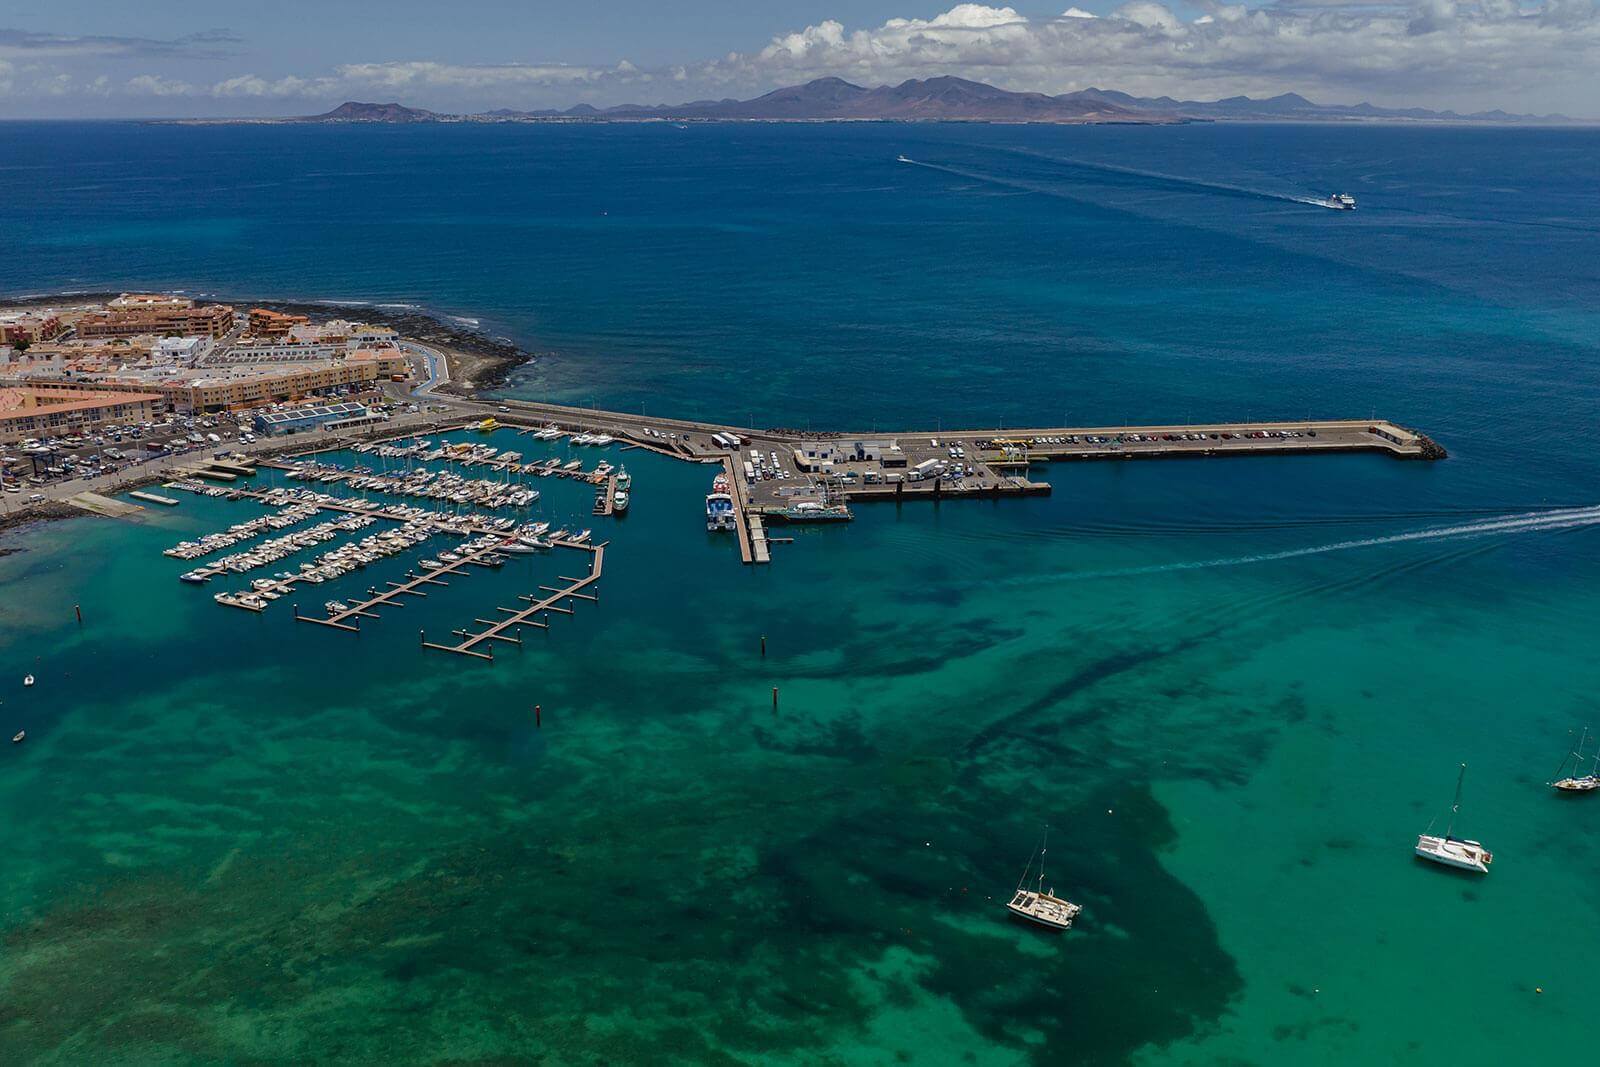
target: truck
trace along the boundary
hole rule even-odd
[[[916,476],[911,480],[920,480],[936,476],[942,473],[945,468],[945,461],[935,458],[930,458],[915,465],[909,473]]]

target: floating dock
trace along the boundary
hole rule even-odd
[[[141,500],[173,508],[179,504],[179,500],[140,490],[130,491],[129,496]]]
[[[462,639],[456,644],[450,645],[428,642],[424,633],[421,641],[422,647],[493,661],[492,644],[487,651],[478,651],[477,646],[486,642],[500,641],[521,645],[520,627],[527,626],[549,629],[549,612],[574,614],[573,604],[578,600],[598,602],[597,592],[583,592],[597,583],[602,573],[605,547],[604,543],[594,546],[568,546],[590,549],[591,555],[589,575],[579,578],[562,576],[560,580],[568,584],[561,587],[540,586],[543,598],[528,593],[516,597],[528,605],[520,608],[496,607],[504,617],[497,620],[475,619],[475,623],[487,628],[481,631],[455,630],[454,635]],[[533,618],[541,613],[545,616],[542,620]],[[563,600],[567,601],[566,607],[559,604]],[[517,631],[508,636],[507,630]]]

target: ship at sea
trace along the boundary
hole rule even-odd
[[[1356,202],[1354,197],[1345,193],[1332,193],[1324,202],[1325,206],[1337,210],[1356,210]]]
[[[706,527],[708,531],[731,530],[735,528],[734,513],[735,506],[726,474],[720,474],[714,479],[711,492],[706,495]]]

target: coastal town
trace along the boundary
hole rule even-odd
[[[504,427],[518,433],[653,452],[713,467],[704,506],[707,531],[734,533],[744,564],[770,563],[773,545],[793,540],[768,534],[771,526],[848,522],[852,504],[1048,494],[1052,486],[1037,476],[1042,464],[1058,461],[1377,451],[1401,459],[1438,459],[1445,451],[1424,435],[1383,419],[1150,426],[1005,428],[859,433],[737,427],[503,398],[490,400],[452,394],[461,354],[404,336],[391,326],[256,307],[199,302],[180,294],[127,293],[99,301],[64,300],[0,311],[0,521],[44,517],[52,506],[116,515],[122,505],[106,496],[177,478],[233,478],[263,463],[301,465],[344,450],[383,447],[418,454],[421,435]],[[498,475],[519,480],[577,473],[609,492],[609,462],[588,472],[578,463],[524,463],[512,449],[491,449]],[[335,464],[314,474],[326,482],[372,474]],[[501,498],[531,504],[536,490]],[[376,487],[392,495],[407,487],[385,483]],[[433,458],[460,458],[437,448]]]

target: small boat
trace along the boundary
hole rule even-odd
[[[1082,911],[1082,906],[1055,896],[1053,888],[1048,891],[1044,890],[1045,856],[1047,850],[1048,830],[1047,825],[1035,854],[1039,862],[1038,874],[1034,889],[1027,888],[1034,857],[1030,857],[1012,898],[1006,905],[1008,911],[1018,918],[1052,930],[1063,931],[1071,928],[1074,920]]]
[[[1356,200],[1347,193],[1332,193],[1324,203],[1327,207],[1337,210],[1356,210]]]
[[[330,615],[336,615],[349,610],[347,605],[339,601],[333,600],[325,603],[325,608]]]
[[[1450,816],[1445,835],[1441,837],[1426,833],[1419,836],[1414,851],[1417,856],[1428,861],[1463,870],[1486,874],[1493,859],[1492,854],[1477,841],[1453,838],[1454,823],[1458,813],[1466,766],[1464,762],[1460,767],[1455,797],[1450,810]]]
[[[32,687],[35,683],[35,679],[34,675],[30,673],[24,677],[23,682],[24,687]]]
[[[583,544],[589,541],[592,535],[592,531],[588,529],[584,529],[570,538],[570,542],[574,544]]]
[[[26,730],[20,730],[12,737],[12,744],[21,744],[26,738]]]
[[[1589,729],[1585,726],[1577,748],[1568,754],[1558,769],[1558,780],[1548,783],[1555,789],[1572,793],[1582,793],[1600,790],[1600,746],[1597,746],[1590,772],[1586,774],[1580,774],[1584,760],[1583,751]],[[1570,775],[1564,774],[1568,761],[1572,762],[1572,771]]]

